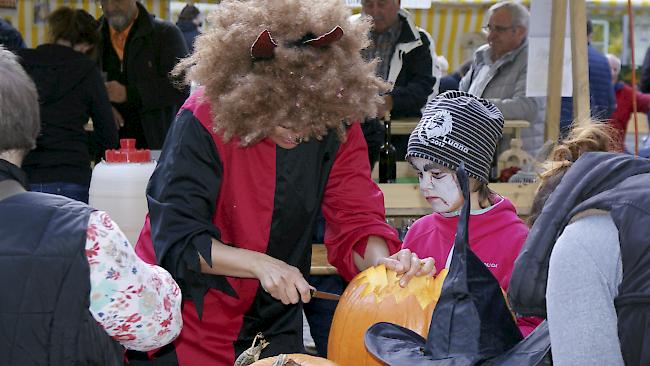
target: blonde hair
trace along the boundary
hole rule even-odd
[[[553,175],[559,170],[568,168],[584,153],[592,151],[612,151],[614,131],[612,127],[606,123],[596,122],[591,122],[586,124],[574,127],[565,139],[551,151],[547,160],[543,165],[544,171],[541,175],[542,180],[546,177]]]
[[[343,121],[356,117],[374,116],[381,101],[380,94],[390,87],[375,75],[375,62],[364,62],[359,51],[369,45],[367,34],[371,25],[367,19],[350,22],[350,12],[340,0],[248,0],[224,0],[208,17],[211,27],[196,39],[195,52],[180,62],[173,71],[175,76],[184,75],[186,84],[195,81],[204,87],[204,96],[211,104],[214,130],[222,134],[225,141],[237,136],[243,145],[250,145],[269,135],[277,125],[305,132],[307,138],[324,136],[333,128],[341,139],[345,140],[345,127]],[[268,30],[277,44],[273,60],[252,61],[251,46],[263,30]],[[344,31],[343,37],[324,48],[295,45],[302,39],[323,35],[339,25]]]
[[[574,126],[565,140],[564,140],[552,150],[547,159],[543,164],[544,171],[540,176],[540,184],[531,208],[531,213],[527,221],[529,226],[533,225],[535,221],[541,213],[543,206],[550,195],[560,183],[565,173],[580,156],[587,152],[611,151],[614,145],[614,130],[609,124],[591,121],[588,123],[578,124],[574,121]]]

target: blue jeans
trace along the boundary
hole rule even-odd
[[[56,182],[51,183],[33,184],[30,185],[30,190],[36,192],[50,193],[51,194],[60,195],[76,200],[86,203],[88,203],[89,195],[89,186],[78,184],[72,183]]]

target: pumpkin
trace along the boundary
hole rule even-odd
[[[340,299],[335,312],[329,336],[328,347],[328,359],[343,365],[367,366],[374,365],[379,366],[384,364],[375,358],[366,350],[364,340],[365,333],[368,328],[378,322],[391,322],[408,328],[426,338],[430,324],[432,314],[440,295],[447,269],[442,270],[436,277],[426,276],[415,277],[411,279],[406,287],[402,288],[399,284],[400,277],[393,270],[387,270],[384,265],[369,268],[357,275],[349,284]]]
[[[297,366],[295,365],[304,366],[337,366],[337,364],[333,362],[326,359],[308,355],[306,354],[283,354],[278,356],[265,358],[254,363],[250,366]]]

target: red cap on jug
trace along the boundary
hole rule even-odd
[[[105,161],[109,163],[147,163],[151,161],[151,154],[149,149],[136,149],[136,139],[120,139],[120,144],[121,148],[118,150],[105,150]]]

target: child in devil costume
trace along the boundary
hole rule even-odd
[[[380,93],[388,87],[374,75],[375,64],[363,62],[359,51],[367,45],[368,22],[349,23],[349,12],[340,0],[223,1],[209,19],[211,28],[196,39],[195,52],[176,67],[175,72],[200,85],[182,108],[167,137],[160,160],[146,190],[150,213],[137,245],[139,255],[149,261],[158,262],[174,276],[184,294],[183,331],[173,345],[151,357],[181,365],[232,365],[239,354],[249,347],[259,332],[266,340],[260,357],[303,351],[301,304],[310,300],[310,286],[305,279],[310,268],[312,226],[320,209],[327,222],[325,237],[329,260],[346,280],[397,250],[400,244],[394,229],[386,224],[382,193],[370,178],[367,150],[359,124],[353,119],[375,115]]]

